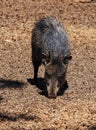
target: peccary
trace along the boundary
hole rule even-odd
[[[71,55],[69,42],[68,37],[65,30],[60,22],[56,19],[52,17],[48,16],[47,17],[43,17],[39,22],[37,22],[32,32],[32,60],[34,68],[34,81],[38,80],[37,79],[37,75],[39,66],[43,63],[45,67],[45,77],[44,77],[48,92],[48,97],[51,98],[56,98],[58,90],[60,89],[66,80],[66,75],[68,64],[72,57]]]

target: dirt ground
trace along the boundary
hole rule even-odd
[[[96,130],[96,1],[86,0],[1,0],[0,3],[0,130]],[[69,65],[67,76],[68,86],[63,95],[59,95],[56,99],[49,99],[43,94],[44,89],[42,86],[42,82],[39,82],[40,86],[35,86],[30,83],[33,77],[33,69],[31,55],[32,48],[31,47],[31,33],[35,22],[43,16],[47,16],[48,15],[53,16],[62,22],[69,36],[73,58]],[[41,66],[38,75],[40,78],[44,76],[44,68],[45,67]]]

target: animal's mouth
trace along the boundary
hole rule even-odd
[[[48,95],[48,98],[51,99],[56,99],[57,96],[55,95]]]

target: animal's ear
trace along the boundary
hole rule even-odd
[[[69,55],[68,58],[70,61],[72,59],[72,55]]]
[[[42,53],[42,62],[44,65],[48,65],[51,60],[50,59],[50,55],[46,55],[45,53]]]
[[[46,59],[47,57],[48,56],[44,53],[42,53],[42,59]]]
[[[47,64],[46,60],[46,56],[47,57],[45,53],[42,53],[42,61],[43,65],[46,65]]]
[[[69,62],[72,58],[72,56],[70,55],[66,55],[68,56],[64,57],[63,62],[64,64],[68,64]]]
[[[50,59],[49,55],[48,55],[44,53],[42,53],[42,61],[43,65],[47,65],[50,61]]]

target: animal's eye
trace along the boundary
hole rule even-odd
[[[49,84],[46,78],[45,81],[45,82],[48,87],[49,85]]]
[[[46,83],[48,87],[49,85],[48,81],[47,83]]]
[[[47,65],[50,61],[49,58],[46,58]]]
[[[57,86],[59,89],[59,84]]]
[[[45,73],[46,77],[50,79],[51,77],[46,71]]]

